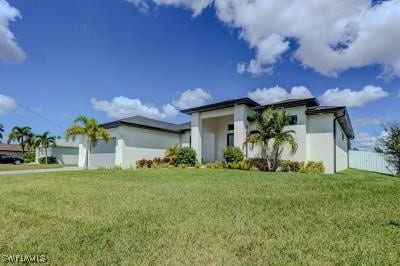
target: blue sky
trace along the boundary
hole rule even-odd
[[[343,49],[342,53],[328,54],[317,41],[305,40],[334,39],[337,35],[328,36],[317,28],[313,37],[314,27],[293,28],[297,20],[293,18],[293,26],[287,26],[281,18],[264,18],[261,24],[250,8],[242,5],[235,6],[235,15],[225,13],[224,6],[217,1],[204,1],[203,7],[190,0],[153,1],[131,0],[84,0],[52,1],[0,0],[0,11],[18,10],[20,17],[10,12],[1,26],[13,35],[15,39],[0,35],[0,96],[0,121],[8,131],[13,125],[30,126],[36,132],[50,131],[56,135],[63,135],[63,127],[67,127],[76,115],[83,114],[96,118],[102,122],[129,115],[142,114],[155,118],[178,122],[189,120],[187,116],[179,114],[178,110],[185,107],[239,97],[250,96],[264,103],[291,97],[297,94],[305,95],[312,94],[325,104],[347,105],[356,131],[359,135],[358,145],[368,147],[382,129],[380,125],[381,121],[400,120],[400,77],[400,53],[390,45],[400,45],[400,30],[385,31],[392,20],[375,22],[376,17],[385,12],[398,12],[400,18],[400,3],[396,0],[383,2],[359,25],[349,22],[348,31],[355,36],[339,42],[333,50]],[[323,22],[334,27],[333,23],[317,16],[313,19],[305,14],[304,25]],[[345,1],[338,5],[337,14],[331,14],[337,21],[342,8],[351,9]],[[368,47],[371,41],[361,39],[368,34],[381,41],[372,47]],[[273,7],[261,6],[258,10],[269,13]],[[344,18],[351,20],[355,16],[353,12]],[[372,26],[380,23],[384,26],[376,30]],[[291,88],[304,86],[296,89],[290,94]],[[316,12],[310,7],[306,12]]]

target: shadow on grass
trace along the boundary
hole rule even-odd
[[[392,220],[390,221],[389,221],[388,225],[396,227],[400,227],[400,223],[398,222],[396,222]]]

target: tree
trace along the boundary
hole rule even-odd
[[[373,150],[374,150],[375,153],[383,153],[383,149],[381,147],[377,146],[375,146]]]
[[[45,132],[41,135],[37,135],[36,137],[35,146],[41,149],[44,149],[45,151],[45,163],[48,164],[47,151],[50,146],[56,146],[56,141],[55,143],[56,138],[53,136],[49,136],[50,134],[49,132]]]
[[[297,152],[298,145],[293,135],[297,133],[293,130],[287,130],[286,127],[290,125],[291,121],[291,115],[287,114],[285,110],[283,111],[277,111],[273,113],[273,119],[272,117],[274,128],[274,136],[273,143],[272,148],[273,146],[273,152],[271,165],[272,171],[276,171],[278,167],[279,162],[281,158],[282,153],[284,149],[285,144],[289,145],[290,153],[293,154]]]
[[[385,133],[382,138],[381,136],[380,141],[379,141],[381,145],[387,162],[392,166],[396,173],[396,175],[400,175],[400,122],[395,122],[388,125],[384,128]]]
[[[12,129],[8,136],[8,143],[10,143],[13,141],[18,141],[21,146],[22,150],[22,154],[26,153],[25,152],[25,148],[26,144],[25,141],[28,137],[28,140],[33,134],[30,127],[19,127],[17,126],[13,128]]]
[[[295,153],[298,146],[293,136],[296,132],[293,130],[287,130],[286,127],[291,123],[291,116],[284,111],[276,110],[272,108],[271,107],[261,113],[259,112],[254,112],[251,118],[256,122],[256,130],[250,133],[250,135],[246,141],[252,145],[257,144],[261,146],[261,156],[268,161],[271,170],[276,171],[280,159],[283,151],[285,143],[289,145],[291,153]],[[272,146],[269,145],[272,140]]]
[[[74,124],[69,127],[66,131],[65,135],[68,141],[71,137],[74,141],[76,137],[80,135],[85,137],[87,144],[85,160],[85,169],[88,169],[89,157],[91,147],[96,147],[98,140],[103,139],[107,143],[108,143],[110,136],[107,130],[99,126],[97,120],[93,118],[89,118],[83,115],[79,115],[74,121]]]
[[[0,124],[0,144],[1,142],[1,141],[3,137],[4,128],[3,124]]]

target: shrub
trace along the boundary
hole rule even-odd
[[[216,161],[212,163],[208,163],[204,166],[207,168],[214,169],[222,169],[226,167],[226,165],[224,164],[225,163],[220,161]]]
[[[304,162],[293,161],[287,160],[281,160],[280,162],[279,160],[279,165],[280,171],[285,172],[299,172],[304,166]]]
[[[179,151],[176,158],[176,162],[174,162],[178,165],[195,166],[196,162],[197,162],[195,150],[190,147],[184,147],[180,149],[179,150]]]
[[[300,170],[301,173],[314,174],[321,174],[325,172],[325,168],[323,162],[321,161],[310,161],[305,165],[303,165],[303,166]]]
[[[176,165],[177,165],[176,160],[181,149],[178,144],[175,145],[170,147],[166,150],[165,155],[166,161],[167,159],[169,164],[170,163]]]
[[[246,160],[250,167],[254,167],[261,171],[267,171],[269,170],[269,166],[268,161],[267,159],[259,158],[250,158]]]
[[[244,161],[240,161],[238,162],[233,162],[227,163],[227,168],[231,169],[244,170],[250,170],[251,168],[251,167],[248,162]]]
[[[28,152],[27,152],[23,155],[23,159],[25,163],[31,163],[35,162],[35,153],[34,151],[30,151]]]
[[[47,164],[56,164],[57,162],[57,161],[56,157],[52,156],[48,156],[47,159]],[[46,164],[46,157],[43,157],[39,159],[39,163],[42,164]]]
[[[136,163],[136,167],[139,168],[151,168],[153,164],[153,161],[152,160],[142,159],[140,161],[139,159]]]
[[[223,156],[225,160],[227,163],[238,162],[243,161],[244,157],[244,155],[242,151],[238,147],[230,146],[223,151]]]

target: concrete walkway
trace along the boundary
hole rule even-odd
[[[84,168],[74,167],[64,167],[62,168],[58,168],[44,169],[40,169],[22,170],[18,170],[4,171],[0,171],[0,175],[22,174],[24,174],[41,173],[54,172],[73,171],[78,171],[83,169]]]

